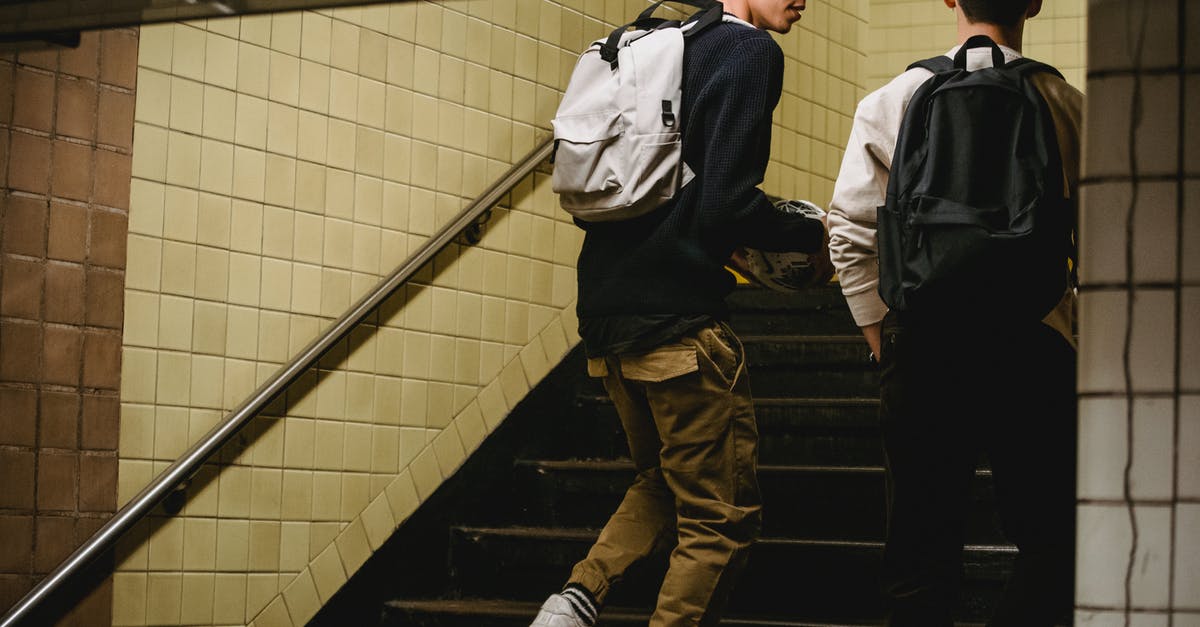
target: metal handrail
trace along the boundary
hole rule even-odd
[[[114,545],[119,537],[128,531],[179,485],[197,472],[202,464],[302,374],[314,364],[455,238],[508,193],[551,154],[553,141],[549,138],[517,163],[423,246],[338,319],[334,324],[282,367],[249,397],[127,503],[102,527],[4,615],[0,627],[13,627],[70,578]]]

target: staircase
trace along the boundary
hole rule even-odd
[[[583,557],[634,476],[615,411],[598,382],[582,376],[584,360],[577,349],[543,382],[454,478],[448,481],[315,619],[314,625],[377,624],[392,627],[526,627],[543,599],[563,585],[572,565]],[[723,625],[745,627],[833,627],[880,624],[884,613],[877,582],[885,519],[884,479],[877,425],[878,374],[866,359],[867,350],[835,286],[791,296],[742,287],[731,298],[733,325],[746,347],[760,431],[760,480],[764,501],[764,531],[734,592]],[[1005,544],[991,510],[990,472],[981,468],[972,497],[961,620],[982,622],[999,594],[1015,550]],[[666,563],[665,556],[635,569],[610,595],[600,626],[646,625]]]

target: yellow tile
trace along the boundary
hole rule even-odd
[[[383,162],[383,177],[389,181],[406,182],[410,179],[411,163],[411,142],[408,138],[389,133],[385,136]],[[408,224],[406,219],[403,224],[395,223],[384,225],[396,228],[402,228]]]
[[[330,67],[302,59],[300,63],[299,78],[298,104],[300,108],[321,113],[329,112],[331,78],[330,77]]]
[[[219,499],[218,512],[221,518],[246,518],[250,512],[251,469],[243,466],[230,466],[223,469],[219,476]],[[230,540],[224,540],[226,535],[232,533],[229,529],[238,530],[242,535],[233,537],[233,539],[239,538],[244,551],[246,528],[231,527],[223,524],[230,521],[222,520],[218,532],[218,569],[227,570],[232,549],[237,544]],[[246,559],[243,551],[240,559]]]
[[[168,75],[156,72],[143,68],[138,69],[138,85],[144,85],[144,89],[139,89],[135,101],[135,121],[164,127],[168,126],[170,121],[171,85],[173,78]]]
[[[236,132],[235,137],[237,144],[254,148],[265,149],[266,145],[268,106],[267,100],[240,93],[237,97],[236,118]]]
[[[317,521],[334,521],[340,519],[340,505],[342,493],[341,478],[340,474],[332,472],[315,472],[313,478],[313,495],[312,520]]]
[[[343,468],[350,471],[365,472],[371,471],[372,432],[370,424],[346,423],[344,427],[344,437]]]
[[[447,477],[453,474],[462,463],[465,458],[465,452],[455,424],[451,423],[434,439],[432,446],[443,476]]]
[[[269,573],[253,573],[247,576],[246,610],[245,621],[254,618],[277,598],[281,578],[279,574],[271,572]]]
[[[359,105],[360,78],[349,72],[335,69],[331,71],[329,93],[329,112],[331,116],[350,121],[357,121]]]
[[[332,26],[331,41],[330,66],[351,72],[358,72],[359,48],[359,38],[360,28],[352,24],[335,20]]]
[[[122,400],[130,402],[154,402],[155,398],[157,367],[157,355],[155,351],[127,347],[123,349],[122,368]]]
[[[230,265],[229,302],[235,304],[255,306],[259,304],[261,277],[261,258],[253,255],[238,253],[230,253]]]
[[[363,174],[378,177],[383,175],[384,141],[384,136],[381,131],[360,125],[357,129],[355,161],[355,170]]]
[[[165,24],[149,25],[139,33],[138,59],[139,65],[169,73],[171,71],[173,44],[174,24],[167,23]]]
[[[301,19],[302,13],[298,12],[272,13],[271,22],[271,48],[297,57],[300,53],[301,41]]]
[[[282,594],[293,622],[297,624],[305,624],[315,615],[321,606],[321,600],[319,596],[310,571],[306,568],[289,584],[285,587]]]
[[[399,446],[400,436],[398,428],[390,426],[374,426],[372,433],[371,472],[386,474],[395,474],[399,467]],[[397,400],[394,415],[398,415],[398,398]]]
[[[411,42],[415,38],[416,17],[417,5],[405,3],[394,3],[389,6],[388,34],[394,37],[398,37]]]
[[[447,56],[442,56],[439,61],[439,65],[437,91],[438,97],[460,105],[463,101],[465,89],[464,81],[465,73],[465,65],[461,59]]]
[[[504,77],[510,80],[515,67],[516,35],[510,31],[492,28],[490,59],[490,65],[495,71],[492,76],[495,81],[496,74],[503,73]],[[494,114],[501,112],[493,110]]]
[[[424,381],[412,380],[404,380],[402,384],[402,389],[400,397],[401,406],[399,416],[400,424],[408,426],[424,426],[426,422],[426,416],[428,409],[427,395],[428,391],[428,383]]]
[[[354,124],[341,120],[330,118],[328,126],[328,146],[325,162],[330,166],[347,170],[354,170],[356,151],[356,129]]]
[[[276,207],[270,206],[264,206],[262,217],[262,230],[263,234],[262,247],[262,254],[279,259],[291,259],[292,255],[294,236],[294,212]]]
[[[478,403],[472,402],[456,416],[454,421],[468,455],[474,452],[486,437],[488,433],[487,426],[483,419]]]
[[[226,361],[225,382],[225,395],[224,406],[233,407],[242,402],[256,388],[255,362],[230,359]]]
[[[358,81],[357,109],[355,117],[359,123],[378,129],[385,129],[386,111],[386,86],[381,82],[361,77]]]
[[[203,112],[202,108],[203,100],[203,87],[201,83],[174,76],[171,78],[170,103],[170,125],[172,129],[194,134],[198,134],[202,131]]]
[[[232,192],[233,170],[233,157],[234,149],[232,145],[228,143],[204,139],[201,143],[201,150],[199,180],[199,186],[203,191],[226,195]]]
[[[423,500],[429,497],[440,485],[443,479],[432,447],[428,447],[416,456],[409,468],[418,493]]]
[[[278,521],[262,521],[256,520],[250,522],[249,543],[249,568],[253,571],[265,571],[270,572],[279,570],[280,556],[280,538],[281,526]],[[277,470],[255,469],[256,475],[272,475],[278,479],[281,471]],[[274,496],[276,508],[274,516],[278,516],[278,505],[279,495],[277,490]],[[277,480],[274,485],[277,489],[280,485]]]
[[[133,163],[132,170],[134,177],[153,180],[161,181],[167,178],[167,130],[152,126],[136,123],[133,130]]]
[[[397,133],[403,135],[407,135],[412,132],[413,106],[414,93],[408,90],[390,86],[386,89],[385,102],[385,129],[390,133]]]
[[[331,35],[332,22],[328,17],[314,12],[304,12],[302,20],[301,53],[302,58],[324,64],[328,64],[330,57]]]
[[[315,424],[313,421],[294,418],[289,418],[285,427],[284,462],[288,468],[312,468],[315,448],[314,441]]]
[[[248,551],[250,551],[250,520],[217,520],[217,543],[216,566],[219,571],[245,571],[248,561]],[[234,496],[226,497],[226,485],[241,498],[247,498],[250,487],[248,468],[240,468],[232,465],[221,473],[221,503],[237,501]],[[230,513],[225,515],[245,516],[248,511],[248,503],[244,503],[244,507],[236,508],[229,505]],[[240,472],[235,474],[242,479],[246,485],[234,485],[228,471],[235,469]],[[242,513],[231,513],[238,509]]]
[[[354,520],[337,536],[336,545],[345,571],[349,576],[356,572],[370,555],[371,551],[361,520]]]
[[[338,218],[349,220],[353,217],[355,193],[355,176],[351,171],[331,169],[326,172],[325,195],[324,204],[325,208],[325,215],[329,218]]]
[[[173,296],[163,295],[159,303],[159,318],[157,345],[162,348],[186,351],[191,350],[193,325],[193,300],[189,298],[182,298]]]
[[[258,519],[279,519],[281,510],[282,471],[278,469],[266,468],[253,468],[251,482],[251,517]],[[255,552],[265,550],[263,546],[256,547],[252,536],[251,551],[251,569],[275,569],[278,564],[278,530],[276,527],[274,541],[269,543],[275,552],[274,563],[258,568],[253,561]]]
[[[454,405],[454,390],[452,384],[436,381],[430,381],[428,388],[428,407],[425,426],[430,429],[439,430],[447,426],[451,421],[455,412]]]
[[[490,71],[486,66],[467,63],[465,66],[464,81],[463,104],[472,109],[479,110],[486,110],[490,101],[490,88],[491,80],[489,75]]]
[[[387,50],[388,38],[381,33],[367,29],[361,29],[359,37],[358,56],[358,72],[363,76],[379,81],[384,81],[387,77]]]
[[[195,284],[195,297],[205,299],[223,301],[228,295],[229,254],[227,250],[198,246],[196,256],[197,267],[204,269],[197,274]]]
[[[211,573],[189,573],[185,572],[182,577],[182,594],[180,620],[182,624],[211,624],[214,610],[214,584],[215,576]]]
[[[321,444],[314,449],[314,467],[323,470],[341,470],[344,458],[345,426],[342,422],[327,420],[316,421],[314,439]],[[337,407],[321,407],[322,401],[327,398],[333,399],[333,403],[342,400],[341,413],[344,413],[344,390],[339,400],[337,390],[326,390],[324,383],[318,391],[318,413],[326,415],[339,412]]]
[[[410,472],[406,471],[401,473],[387,486],[385,493],[392,511],[394,520],[401,522],[414,512],[419,504],[420,500],[412,480]]]
[[[240,147],[235,147],[234,156],[234,170],[233,193],[235,197],[262,202],[265,183],[265,154],[257,150]]]
[[[439,147],[437,161],[437,190],[445,194],[453,194],[457,196],[462,194],[463,166],[462,155],[460,151]]]
[[[355,271],[369,273],[376,276],[381,272],[380,263],[380,234],[379,229],[368,225],[355,224],[353,238],[353,254],[352,267]]]
[[[161,285],[164,292],[190,296],[194,293],[196,267],[195,263],[196,255],[196,246],[192,244],[166,241],[162,245],[162,268]]]
[[[148,586],[146,573],[136,573],[118,572],[113,574],[113,597],[114,601],[111,620],[113,625],[146,625],[146,598]]]
[[[521,365],[519,361],[513,361],[504,367],[500,375],[500,379],[501,389],[506,399],[507,403],[510,407],[514,406],[528,393],[530,384],[527,380]]]
[[[419,141],[411,143],[411,183],[422,188],[421,193],[428,195],[428,190],[436,189],[439,151],[434,144]],[[414,198],[413,205],[424,209],[424,211],[412,214],[410,218],[410,225],[416,234],[425,235],[431,235],[434,228],[432,211],[427,210],[433,205],[432,199],[427,202],[416,203]],[[418,223],[416,219],[419,215],[425,218],[424,223]],[[418,194],[418,190],[413,190],[414,197]]]
[[[415,49],[412,43],[390,38],[387,42],[387,68],[386,81],[389,85],[411,89],[414,81],[414,61]]]
[[[294,106],[299,105],[300,73],[300,62],[297,57],[278,52],[271,52],[269,70],[269,96],[272,101],[279,102]]]
[[[276,103],[270,103],[268,107],[267,150],[274,153],[279,153],[286,156],[296,156],[298,151],[298,110],[293,107]]]
[[[480,343],[475,340],[458,338],[455,343],[455,354],[453,379],[455,383],[475,385],[479,384],[479,367],[481,352]]]
[[[176,571],[181,570],[183,561],[184,523],[182,518],[170,517],[172,518],[152,518],[148,557],[148,566],[149,570],[168,571]]]
[[[133,346],[154,347],[157,343],[159,320],[159,298],[158,294],[127,290],[125,296],[123,333],[125,346]]]
[[[147,589],[146,620],[149,625],[163,625],[178,624],[180,616],[180,606],[182,595],[182,577],[180,573],[167,574],[163,573],[149,573],[147,580]]]
[[[432,97],[438,95],[438,88],[440,64],[440,55],[434,50],[418,46],[414,49],[413,76],[412,90]]]
[[[331,218],[325,220],[324,258],[325,265],[341,268],[350,268],[352,259],[354,239],[353,234],[353,223]]]
[[[171,70],[173,74],[203,81],[205,60],[204,54],[206,38],[203,30],[184,24],[176,23],[172,39],[172,53]]]
[[[512,115],[513,89],[513,78],[509,75],[492,72],[489,90],[489,104],[488,111],[495,116],[507,117]]]
[[[530,306],[526,303],[508,302],[505,311],[505,342],[512,346],[521,346],[525,344],[529,335],[529,328]]]
[[[189,517],[181,519],[184,525],[183,538],[183,555],[182,559],[183,569],[190,571],[209,571],[214,569],[216,558],[217,520],[209,518],[197,518]]]
[[[253,42],[256,45],[265,47],[269,45],[271,34],[271,22],[270,15],[243,15],[240,19],[241,24],[240,29],[241,38],[245,41]]]
[[[315,587],[320,599],[323,603],[328,602],[347,580],[346,574],[342,565],[335,545],[330,545],[323,550],[309,566]]]
[[[213,618],[214,624],[240,624],[244,622],[247,581],[246,574],[230,573],[217,573],[214,577],[214,596],[215,600]]]
[[[452,11],[443,11],[442,18],[441,48],[445,54],[461,58],[466,55],[467,45],[467,18],[465,14]]]
[[[313,475],[310,471],[283,470],[280,516],[285,520],[308,520],[312,513],[313,485]],[[288,454],[285,449],[285,459]]]
[[[296,168],[295,208],[299,210],[314,213],[323,213],[325,209],[325,202],[327,178],[327,171],[325,167],[303,161],[298,161]]]
[[[199,182],[201,141],[199,137],[176,132],[170,132],[167,141],[165,179],[166,183],[188,187],[196,187]]]
[[[396,522],[389,507],[387,497],[380,493],[363,511],[361,519],[366,536],[371,547],[376,550],[380,548],[396,528]]]
[[[292,310],[298,313],[316,315],[320,313],[322,296],[321,271],[319,267],[296,263],[293,267],[292,303]]]
[[[235,92],[206,85],[204,89],[203,132],[207,138],[228,142],[234,141],[236,134],[236,106],[237,98]]]
[[[238,50],[237,91],[242,94],[247,94],[263,98],[268,97],[270,56],[267,49],[243,41],[239,43]]]
[[[274,154],[267,154],[265,165],[265,187],[264,200],[268,203],[284,207],[291,207],[295,204],[296,182],[296,163],[295,159]]]
[[[238,358],[249,359],[256,357],[258,340],[259,309],[237,306],[228,308],[227,315],[226,330],[227,338],[225,352],[227,356]]]
[[[308,523],[311,511],[304,513],[303,522],[283,522],[281,527],[280,554],[280,570],[287,572],[297,572],[303,569],[310,561],[310,538],[321,523]],[[309,485],[309,498],[311,501],[311,474],[310,472]]]
[[[386,230],[382,233],[381,254],[381,268],[389,273],[397,269],[406,258],[408,251],[408,237],[403,233],[396,231]]]

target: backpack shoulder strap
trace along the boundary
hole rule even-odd
[[[906,70],[921,68],[925,69],[937,74],[949,71],[954,69],[954,61],[950,58],[943,55],[933,57],[915,62],[907,66]]]
[[[1051,74],[1061,79],[1065,79],[1058,69],[1045,63],[1039,62],[1032,59],[1022,57],[1006,64],[1006,68],[1013,69],[1026,77],[1043,72]]]

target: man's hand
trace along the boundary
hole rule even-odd
[[[834,274],[835,270],[831,260],[829,247],[830,239],[827,220],[827,216],[822,216],[820,220],[824,228],[824,234],[819,249],[810,253],[809,259],[813,270],[813,274],[810,282],[810,286],[819,286],[828,283]]]
[[[879,361],[881,348],[881,331],[882,323],[874,323],[860,328],[877,362]]]

